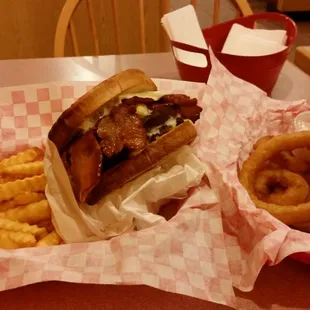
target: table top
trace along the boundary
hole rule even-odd
[[[228,309],[230,308],[189,297],[168,293],[144,286],[124,286],[73,284],[53,282],[47,282],[0,293],[1,304],[2,308],[7,310],[20,309],[78,309],[150,309],[167,309],[171,310],[178,309]],[[139,68],[152,77],[159,78],[180,79],[172,55],[168,53],[157,54],[87,57],[0,61],[0,87],[16,85],[44,83],[54,81],[99,81],[112,75],[116,72],[129,68]],[[310,265],[301,264],[290,259],[286,259],[277,266],[263,268],[252,292],[241,292],[236,289],[237,301],[237,309],[248,309],[252,310],[261,309],[281,310],[288,309],[309,309],[309,303],[308,299],[309,291]],[[289,100],[310,99],[310,77],[291,63],[286,62],[272,94],[272,98]]]
[[[160,54],[128,55],[116,56],[82,57],[54,58],[19,60],[6,60],[0,61],[0,87],[5,86],[42,83],[54,81],[100,81],[111,76],[116,72],[130,68],[141,68],[150,77],[156,78],[179,79],[179,75],[172,55],[171,53],[161,53]],[[272,93],[272,97],[276,99],[296,100],[299,99],[310,99],[310,92],[309,88],[310,80],[310,76],[305,73],[293,64],[287,61],[284,66]]]

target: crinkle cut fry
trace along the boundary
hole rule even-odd
[[[24,247],[31,247],[35,246],[36,242],[36,241],[35,237],[31,234],[30,233],[18,232],[4,230],[0,230],[0,248],[9,249],[14,249]]]
[[[36,225],[30,225],[27,223],[23,223],[16,221],[15,221],[8,219],[0,218],[0,229],[2,230],[13,231],[18,232],[29,233],[37,237],[42,237],[48,233],[44,227],[39,227]]]
[[[45,190],[46,182],[45,177],[42,173],[42,175],[30,177],[31,178],[26,178],[22,180],[18,180],[0,185],[0,202],[5,200],[9,200],[20,194],[27,192],[41,192]]]
[[[43,159],[44,153],[40,148],[36,147],[32,147],[32,148],[26,150],[10,157],[2,160],[0,163],[0,170],[4,167],[30,162]]]
[[[17,221],[22,222],[26,222],[30,224],[35,224],[41,221],[52,218],[51,217],[51,210],[47,200],[46,199],[24,206],[22,206],[8,210],[4,213],[0,213],[0,218],[6,218]]]
[[[23,178],[36,175],[40,175],[44,173],[44,166],[43,161],[33,161],[35,162],[23,163],[19,164],[10,166],[5,166],[7,167],[0,168],[0,175],[4,177],[16,177],[16,179],[21,178]]]
[[[48,220],[43,220],[35,224],[39,227],[44,227],[48,233],[52,232],[55,228],[52,222],[51,223],[51,219],[46,219]]]
[[[13,198],[7,201],[0,202],[0,212],[4,212],[8,210],[22,205],[26,205],[31,203],[38,202],[46,198],[44,193],[30,192],[26,192],[21,194],[20,194]]]
[[[53,231],[39,241],[36,246],[38,247],[51,246],[55,245],[59,245],[62,241],[61,237],[59,236],[55,230],[53,230]]]
[[[285,151],[291,151],[295,149],[302,148],[310,146],[310,131],[303,131],[305,132],[300,132],[276,136],[265,143],[263,147],[260,147],[253,151],[253,152],[245,162],[240,172],[239,177],[240,182],[247,190],[256,207],[267,210],[271,214],[283,222],[289,225],[293,224],[310,222],[310,202],[297,205],[280,206],[266,203],[258,199],[254,189],[254,184],[257,171],[260,171],[263,167],[265,162],[280,152]]]

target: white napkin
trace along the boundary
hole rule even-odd
[[[163,16],[161,21],[164,28],[168,35],[171,40],[179,42],[188,44],[200,48],[207,49],[207,45],[200,27],[194,7],[192,5],[188,5],[184,7],[167,14]],[[191,65],[199,67],[207,67],[207,60],[205,56],[201,54],[186,51],[174,48],[174,52],[177,59],[182,62]]]
[[[46,195],[53,212],[53,223],[57,231],[66,243],[85,242],[108,239],[112,237],[117,236],[134,229],[140,230],[166,221],[164,217],[157,214],[161,206],[172,199],[181,199],[186,197],[188,189],[199,185],[205,172],[205,167],[193,153],[192,147],[184,146],[164,160],[161,165],[149,171],[117,190],[106,196],[93,206],[82,204],[78,205],[72,190],[69,179],[55,145],[48,139],[44,162],[47,179]]]
[[[222,53],[234,55],[245,56],[259,56],[268,55],[282,51],[286,48],[285,44],[287,39],[287,35],[285,30],[276,30],[254,29],[247,28],[239,24],[234,24],[231,29],[223,47]]]

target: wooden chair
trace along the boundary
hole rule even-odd
[[[65,45],[68,28],[69,30],[69,34],[71,38],[74,56],[80,56],[80,52],[76,32],[76,28],[72,18],[73,14],[82,0],[67,0],[61,12],[57,25],[54,43],[54,57],[63,57],[65,53]],[[98,34],[94,16],[93,0],[84,0],[87,4],[87,12],[90,25],[92,40],[93,40],[94,54],[99,56],[100,52]],[[142,53],[146,53],[146,42],[144,10],[145,6],[145,0],[138,0],[139,28],[139,35],[141,44],[140,48]],[[120,30],[120,28],[117,16],[118,9],[117,0],[110,0],[112,3],[113,20],[114,24],[116,40],[116,54],[121,54]],[[246,16],[253,13],[247,1],[248,0],[232,0],[237,10],[238,15]],[[220,0],[214,0],[213,17],[213,24],[217,24],[219,20],[220,4]],[[169,0],[160,0],[160,10],[161,16],[169,11]],[[191,0],[190,3],[196,7],[196,0]],[[161,36],[165,36],[164,31]],[[166,41],[166,51],[168,45]]]

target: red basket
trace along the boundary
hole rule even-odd
[[[287,58],[292,46],[296,39],[297,35],[297,28],[295,23],[290,18],[283,14],[277,13],[261,13],[228,21],[202,30],[205,39],[208,45],[210,45],[216,57],[230,72],[236,76],[257,86],[263,90],[269,95],[271,92],[277,80],[281,70]],[[220,53],[233,24],[236,23],[252,29],[258,20],[275,21],[279,21],[284,22],[287,33],[286,49],[275,54],[263,56],[238,56]],[[196,47],[175,41],[170,41],[173,47],[192,52],[204,54],[208,61],[208,66],[204,68],[197,67],[185,64],[175,59],[181,79],[196,82],[207,82],[211,69],[211,64],[208,50]]]
[[[309,253],[299,252],[291,255],[290,254],[290,258],[291,258],[295,260],[305,264],[310,264],[310,255]]]

